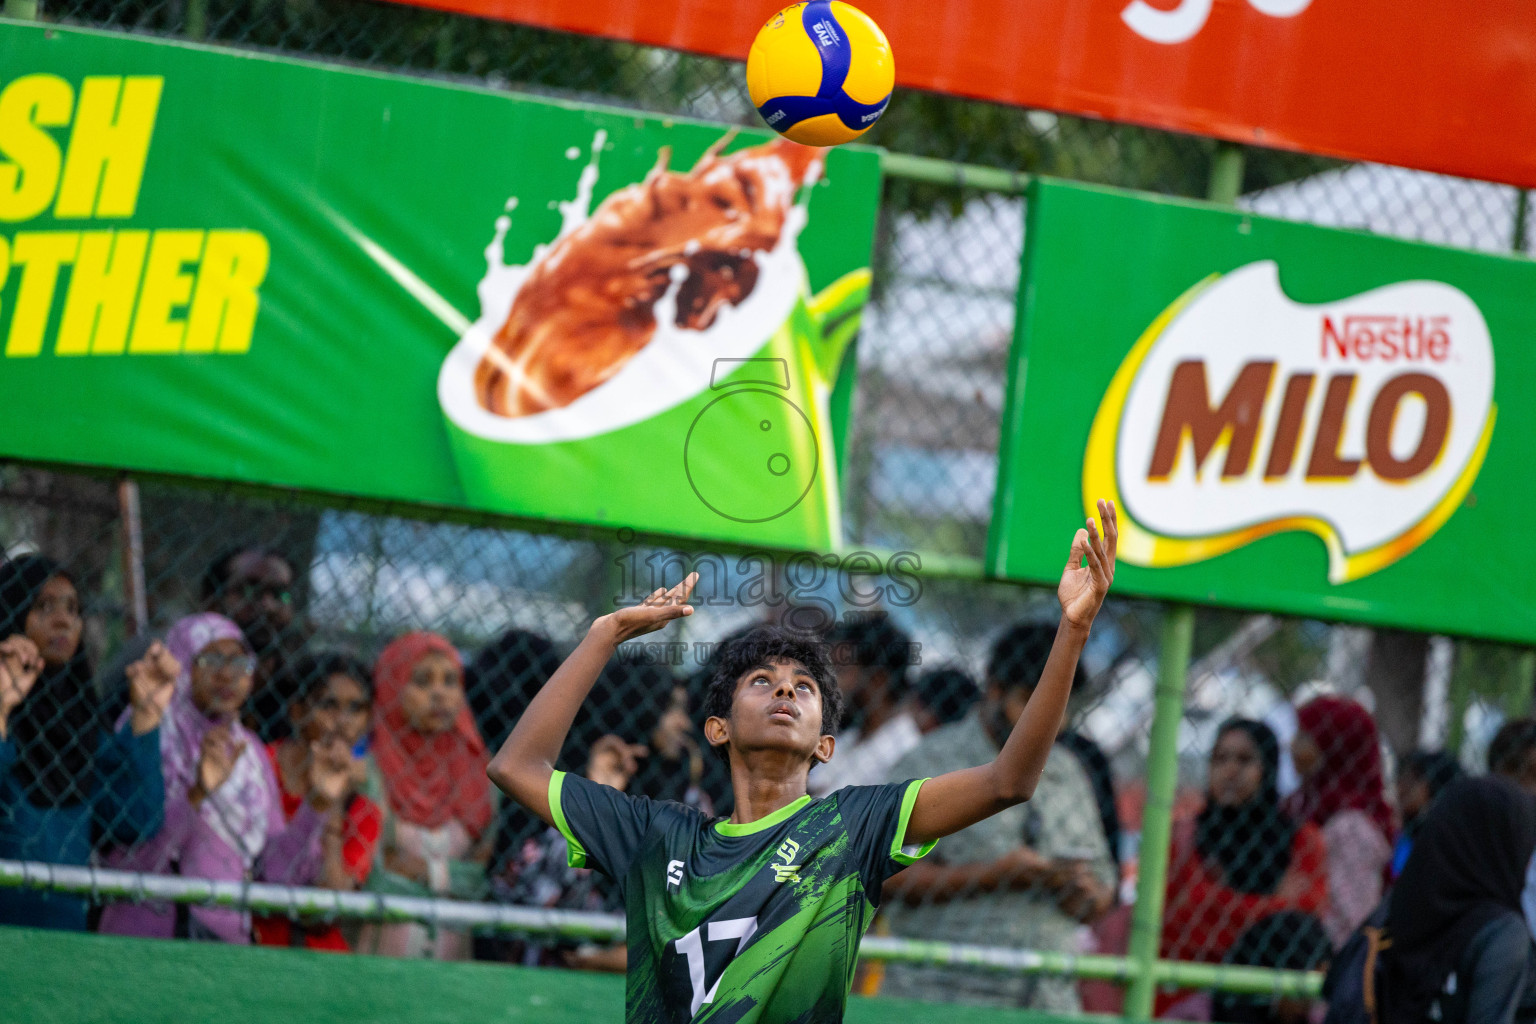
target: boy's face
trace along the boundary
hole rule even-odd
[[[749,670],[738,679],[729,720],[713,717],[705,723],[706,738],[715,747],[727,742],[740,751],[776,750],[799,755],[808,763],[830,761],[835,741],[833,737],[822,734],[822,694],[816,681],[799,662],[781,660]]]

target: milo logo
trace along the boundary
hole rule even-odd
[[[1264,260],[1200,282],[1151,323],[1119,368],[1095,416],[1084,461],[1084,501],[1113,493],[1124,507],[1121,552],[1126,561],[1146,567],[1180,566],[1208,559],[1282,531],[1307,531],[1319,537],[1329,553],[1329,581],[1339,584],[1371,574],[1410,554],[1442,527],[1465,497],[1483,462],[1495,423],[1493,351],[1485,319],[1466,293],[1438,281],[1404,281],[1323,305],[1295,303],[1282,292],[1276,263]]]

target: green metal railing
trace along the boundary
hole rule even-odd
[[[0,859],[0,888],[34,888],[86,897],[96,901],[152,901],[230,909],[322,921],[351,920],[422,923],[434,928],[469,929],[481,933],[605,943],[623,942],[626,927],[622,915],[548,909],[456,900],[341,891],[264,883],[215,881],[175,876]],[[1308,973],[1153,960],[1149,965],[1124,957],[1069,954],[869,935],[859,947],[862,960],[967,967],[1007,973],[1073,977],[1134,984],[1144,976],[1159,984],[1275,996],[1316,995],[1319,979]]]

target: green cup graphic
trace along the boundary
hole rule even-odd
[[[460,480],[469,503],[501,511],[774,547],[832,549],[841,537],[841,515],[829,401],[833,378],[868,291],[869,271],[862,269],[845,276],[814,298],[805,296],[803,279],[766,340],[736,337],[718,347],[740,353],[670,367],[692,373],[692,380],[670,379],[678,399],[646,415],[623,411],[621,389],[645,388],[660,379],[646,367],[630,382],[618,375],[556,416],[495,417],[473,402],[472,371],[489,340],[472,328],[445,363],[439,381],[439,395]],[[749,311],[735,323],[760,326],[764,321]]]

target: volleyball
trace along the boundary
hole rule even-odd
[[[887,107],[894,84],[894,61],[889,43],[879,26],[863,12],[841,0],[812,0],[788,6],[773,16],[757,35],[748,54],[747,79],[751,99],[768,125],[792,141],[810,146],[827,147],[853,141],[869,130]]]

